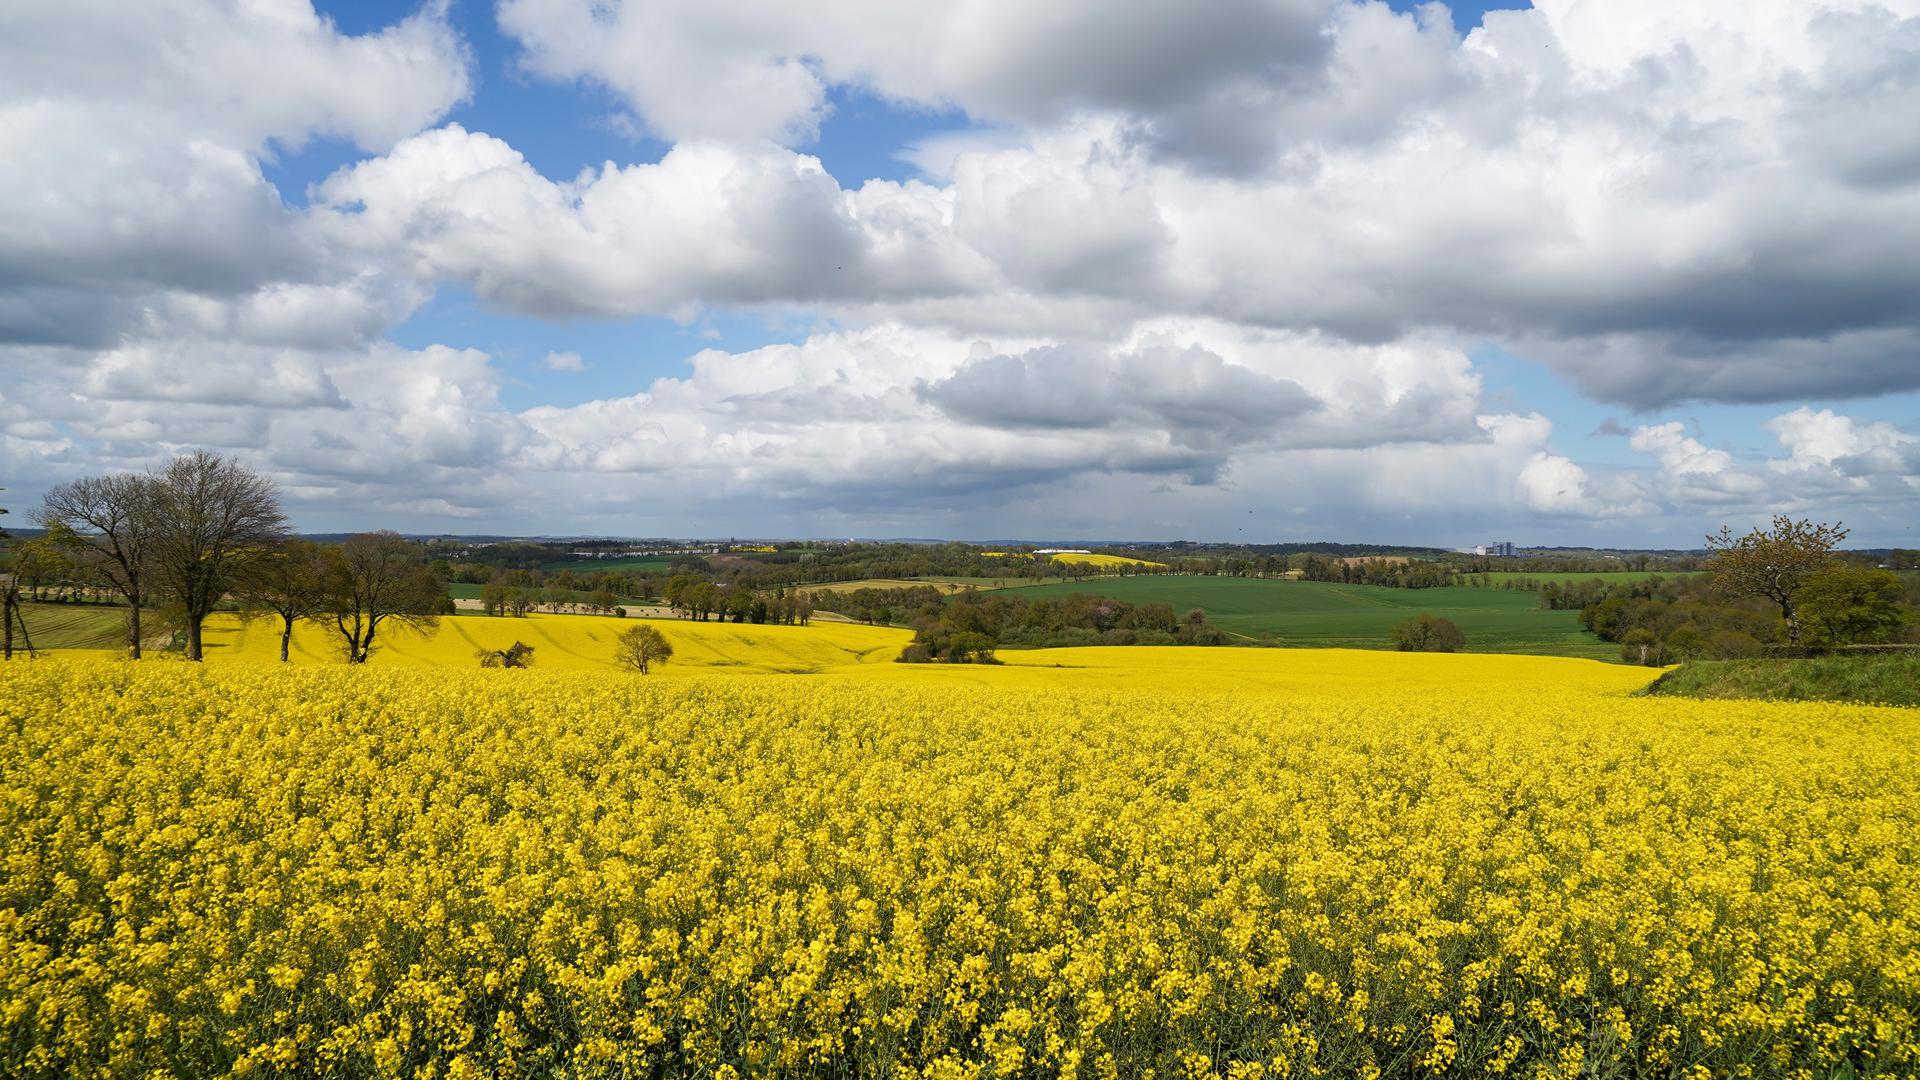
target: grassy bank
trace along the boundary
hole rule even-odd
[[[1814,700],[1920,706],[1920,652],[1855,656],[1841,655],[1803,659],[1768,659],[1690,662],[1665,674],[1647,689],[1647,694],[1707,698],[1745,698],[1783,700]]]

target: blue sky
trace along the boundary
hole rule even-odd
[[[1205,6],[1063,2],[1047,11],[991,0],[917,10],[848,0],[805,10],[741,0],[685,5],[629,0],[454,0],[443,8],[317,0],[315,16],[159,0],[118,16],[80,6],[0,34],[0,96],[32,124],[0,170],[0,402],[0,484],[27,494],[73,474],[146,465],[188,445],[227,449],[275,473],[303,527],[690,534],[1235,537],[1250,516],[1283,539],[1346,537],[1464,545],[1497,532],[1539,543],[1684,543],[1708,526],[1792,512],[1860,521],[1859,540],[1905,539],[1920,499],[1920,131],[1895,120],[1920,108],[1920,23],[1907,0],[1830,0],[1819,26],[1799,0],[1451,5],[1469,48],[1403,0],[1233,0]],[[964,149],[923,176],[907,151],[929,143]]]

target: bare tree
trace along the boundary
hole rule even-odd
[[[617,664],[634,670],[641,674],[647,674],[651,663],[665,663],[673,654],[672,646],[661,632],[654,627],[642,624],[628,629],[619,636],[614,659]]]
[[[128,655],[137,660],[142,654],[141,609],[148,599],[148,579],[152,555],[153,517],[149,509],[150,478],[126,472],[103,477],[89,477],[56,486],[46,493],[37,520],[48,530],[52,540],[68,553],[80,573],[119,594],[129,605]]]
[[[17,625],[29,657],[35,653],[21,607],[17,577],[0,567],[0,658],[11,661],[14,650],[14,633]]]
[[[272,614],[280,619],[280,661],[289,662],[291,637],[297,622],[316,618],[328,611],[329,593],[326,563],[317,544],[295,538],[280,541],[264,558],[254,561],[243,578],[238,592],[249,613],[256,615]]]
[[[355,535],[327,554],[328,615],[342,637],[349,663],[365,663],[373,652],[376,635],[383,623],[391,621],[419,630],[437,629],[442,596],[441,584],[431,575],[416,547],[394,532],[386,531]]]
[[[14,649],[14,628],[18,625],[29,655],[34,652],[20,605],[18,566],[23,557],[20,549],[16,548],[12,553],[0,553],[0,658],[11,660]],[[0,528],[0,540],[8,539],[8,533]],[[8,513],[5,507],[0,507],[0,517]]]
[[[222,455],[197,450],[174,460],[148,480],[147,511],[150,515],[151,584],[178,605],[186,635],[186,659],[202,660],[202,628],[206,618],[234,586],[250,563],[264,558],[287,531],[276,488],[268,478]]]
[[[1770,530],[1756,528],[1746,535],[1736,537],[1729,526],[1705,537],[1716,588],[1729,595],[1762,597],[1778,605],[1787,628],[1789,643],[1800,644],[1801,628],[1795,597],[1809,578],[1835,563],[1834,551],[1849,533],[1840,523],[1829,524],[1777,515]]]

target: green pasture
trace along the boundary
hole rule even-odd
[[[1171,575],[1097,579],[1080,582],[1022,587],[1008,591],[1030,598],[1079,592],[1107,596],[1133,603],[1166,602],[1179,614],[1196,607],[1204,609],[1215,626],[1244,638],[1297,647],[1390,648],[1389,628],[1407,618],[1425,611],[1455,621],[1467,635],[1467,651],[1556,655],[1618,660],[1618,648],[1581,629],[1576,611],[1543,611],[1534,592],[1470,587],[1450,587],[1413,590],[1362,585],[1249,578]]]

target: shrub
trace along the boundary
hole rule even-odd
[[[1391,638],[1399,651],[1424,652],[1455,652],[1464,647],[1466,640],[1464,632],[1452,621],[1426,612],[1397,624],[1391,631]]]
[[[1709,636],[1699,628],[1691,625],[1684,625],[1670,632],[1662,643],[1661,652],[1672,661],[1684,661],[1702,658],[1710,653],[1711,643]]]
[[[1742,659],[1760,656],[1765,648],[1762,642],[1751,634],[1733,630],[1720,630],[1713,633],[1709,640],[1709,649],[1712,656],[1722,659]]]
[[[1839,566],[1811,578],[1800,591],[1800,613],[1805,626],[1806,643],[1815,647],[1888,642],[1893,639],[1904,623],[1900,602],[1904,594],[1904,583],[1897,574],[1883,570]]]
[[[532,667],[535,648],[516,640],[507,649],[479,649],[475,655],[480,659],[480,666],[484,668],[506,668],[511,669]]]

